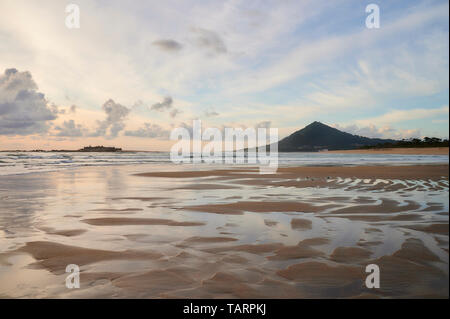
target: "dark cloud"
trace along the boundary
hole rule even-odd
[[[181,113],[183,112],[177,109],[173,109],[170,113],[170,115],[173,119],[174,118],[180,113]]]
[[[83,136],[83,130],[82,126],[78,124],[77,126],[74,121],[75,120],[71,120],[67,121],[64,121],[64,122],[62,126],[56,126],[55,129],[59,133],[56,133],[56,136],[65,137],[78,137]]]
[[[150,109],[162,112],[166,110],[171,110],[169,114],[172,118],[175,118],[179,113],[183,113],[179,109],[173,108],[173,100],[170,96],[166,96],[163,101],[153,104]]]
[[[193,40],[194,44],[200,47],[204,48],[213,53],[220,54],[227,53],[227,48],[224,42],[220,36],[216,33],[212,31],[201,28],[193,28],[192,31],[196,34]]]
[[[59,112],[56,105],[49,105],[43,93],[37,92],[37,86],[29,72],[20,72],[16,69],[6,69],[3,75],[0,75],[0,134],[5,135],[26,135],[40,133],[44,133],[48,131],[50,121],[54,120]]]
[[[125,131],[124,135],[127,136],[146,138],[153,138],[168,139],[170,135],[169,131],[164,129],[160,126],[156,124],[146,123],[145,122],[143,127],[133,131]]]
[[[117,137],[118,133],[123,130],[125,126],[124,121],[131,110],[120,104],[116,103],[111,99],[110,99],[104,103],[102,107],[108,117],[103,121],[98,121],[98,127],[95,133],[91,134],[91,136],[103,136],[107,138],[113,138]]]
[[[32,78],[31,73],[27,71],[21,72],[14,68],[6,69],[3,76],[0,77],[0,84],[3,90],[11,92],[12,95],[15,92],[19,92],[23,90],[36,90],[37,86]]]
[[[173,104],[173,100],[170,96],[164,98],[163,102],[159,102],[154,104],[151,106],[151,110],[163,111],[171,108]]]
[[[178,42],[174,40],[170,39],[163,39],[152,42],[152,45],[156,46],[160,49],[166,51],[171,51],[171,52],[175,51],[179,51],[181,50],[183,46]]]
[[[76,113],[77,106],[75,105],[71,105],[70,110],[71,113]]]

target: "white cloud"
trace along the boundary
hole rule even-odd
[[[449,106],[444,106],[440,108],[428,109],[422,108],[406,110],[394,110],[386,113],[380,116],[369,118],[364,119],[355,121],[358,125],[372,125],[370,124],[379,125],[384,125],[403,122],[414,120],[423,119],[429,119],[435,117],[441,117],[443,116],[448,117],[449,113]]]
[[[366,126],[350,125],[343,125],[335,124],[330,126],[337,128],[342,131],[356,135],[373,138],[398,139],[418,137],[422,136],[420,130],[416,129],[411,129],[407,130],[394,128],[388,125],[378,127],[372,124]]]

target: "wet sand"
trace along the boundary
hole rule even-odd
[[[0,177],[0,297],[82,298],[406,298],[411,297],[448,298],[448,165],[418,165],[410,166],[308,167],[281,167],[276,174],[263,175],[255,168],[206,169],[193,171],[181,170],[175,166],[161,170],[156,167],[111,167],[100,170],[87,168],[53,173]],[[68,290],[65,285],[65,269],[68,264],[78,264],[81,270],[81,288]],[[381,281],[379,290],[365,287],[365,266],[376,263],[380,268]]]
[[[324,179],[332,177],[348,178],[399,179],[426,179],[439,180],[445,176],[448,180],[449,172],[448,165],[422,165],[400,166],[383,166],[320,166],[280,167],[275,174],[259,174],[259,168],[245,168],[241,169],[215,170],[179,171],[156,172],[142,173],[136,174],[137,176],[148,177],[183,178],[220,177],[233,178],[244,178],[267,179],[280,178],[284,179],[297,178],[302,178],[311,179],[315,178]],[[319,181],[316,180],[316,183],[312,183],[311,186],[316,186]]]

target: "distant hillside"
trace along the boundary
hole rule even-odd
[[[418,138],[414,138],[409,140],[405,140],[397,141],[394,143],[385,143],[373,145],[367,145],[360,148],[364,149],[391,148],[428,148],[445,147],[449,147],[449,143],[448,139],[442,139],[434,137],[425,137],[423,140]]]
[[[368,138],[344,132],[316,121],[310,124],[302,129],[295,132],[289,136],[279,141],[278,148],[278,152],[320,151],[318,150],[344,150],[361,148],[362,146],[382,144],[383,143],[393,143],[397,141],[389,139]]]

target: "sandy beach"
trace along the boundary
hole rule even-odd
[[[167,165],[162,167],[144,166],[138,167],[128,166],[78,169],[55,172],[0,177],[0,224],[1,228],[0,253],[0,297],[115,298],[380,298],[430,297],[448,298],[448,165],[324,167],[281,167],[275,175],[261,175],[257,168],[242,167],[190,169],[185,166]],[[369,290],[364,284],[366,276],[365,267],[370,264],[378,264],[381,274],[381,288]],[[67,289],[65,285],[67,264],[77,264],[81,270],[81,289]]]

